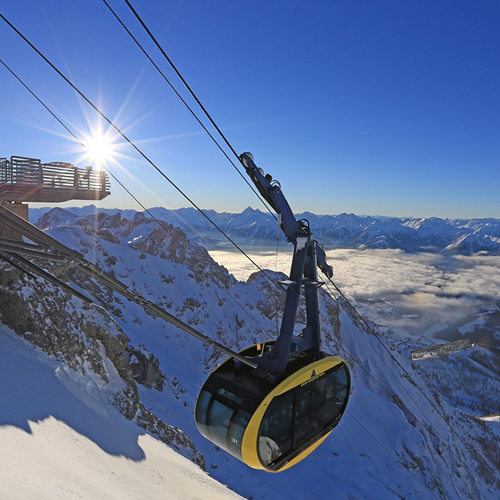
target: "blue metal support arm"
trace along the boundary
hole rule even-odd
[[[288,240],[294,244],[294,252],[289,279],[286,283],[287,289],[282,322],[278,338],[270,350],[262,355],[259,359],[258,364],[272,373],[280,372],[285,369],[291,357],[302,352],[310,352],[315,359],[321,356],[321,332],[318,289],[323,283],[318,283],[317,266],[330,278],[333,273],[332,268],[327,264],[325,252],[314,239],[308,225],[302,221],[297,221],[281,190],[279,183],[256,166],[250,153],[242,153],[240,159],[247,172],[262,195],[281,217],[280,222],[283,231]],[[304,292],[305,299],[307,323],[300,338],[293,336],[300,296]]]
[[[307,236],[310,232],[309,227],[301,221],[297,221],[288,203],[283,194],[280,186],[278,182],[272,179],[271,174],[266,174],[259,168],[255,165],[252,153],[247,152],[240,155],[240,159],[248,174],[253,181],[259,191],[266,200],[281,217],[281,227],[289,242],[295,243],[298,236]],[[316,248],[316,253],[317,265],[327,277],[331,278],[333,275],[333,270],[327,263],[326,254],[321,246],[317,243]]]

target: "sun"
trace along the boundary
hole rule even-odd
[[[113,136],[112,138],[109,134],[93,133],[90,137],[83,142],[83,144],[87,152],[87,157],[98,166],[106,163],[112,159],[115,153]]]

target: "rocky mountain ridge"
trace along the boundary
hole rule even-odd
[[[418,252],[422,251],[449,254],[471,255],[480,252],[486,255],[500,255],[500,220],[492,218],[475,219],[408,218],[359,216],[352,214],[328,215],[317,215],[310,213],[297,214],[297,219],[308,219],[318,240],[332,248],[384,249],[389,248],[402,250],[406,252]],[[204,211],[229,237],[241,244],[263,246],[276,245],[277,221],[271,214],[248,208],[241,213],[220,213],[210,210]],[[159,220],[167,221],[182,229],[191,241],[197,242],[209,249],[220,248],[226,244],[219,231],[212,225],[195,208],[187,208],[172,210],[158,207],[149,209],[149,213]],[[133,218],[137,212],[132,210],[100,209],[100,211],[110,215],[120,213],[124,217]],[[79,208],[70,208],[66,210],[76,215],[85,215],[96,211],[94,206]],[[36,222],[46,209],[31,209],[31,219]]]

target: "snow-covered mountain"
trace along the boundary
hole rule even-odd
[[[329,215],[316,215],[309,213],[297,214],[297,219],[308,219],[318,240],[332,248],[383,248],[399,249],[409,252],[422,251],[469,255],[480,252],[486,255],[500,255],[500,219],[479,219],[397,218],[358,216],[351,214]],[[271,214],[248,208],[241,213],[218,213],[211,210],[205,211],[211,220],[230,237],[241,245],[274,245],[277,237],[277,221]],[[153,208],[148,211],[156,218],[169,222],[181,228],[191,240],[199,243],[209,249],[219,248],[228,243],[221,235],[219,230],[194,208],[171,210],[163,208]],[[87,215],[97,210],[92,206],[81,208],[72,208],[67,210],[78,215]],[[33,223],[49,209],[31,209],[31,218]],[[132,210],[122,211],[122,217],[132,218],[135,212]],[[103,212],[111,215],[119,211],[116,209],[102,209]]]
[[[500,495],[498,476],[500,468],[500,425],[491,416],[499,407],[476,387],[464,388],[458,410],[452,383],[463,378],[460,361],[448,365],[448,393],[440,393],[438,369],[426,370],[427,359],[412,359],[412,351],[429,347],[393,335],[380,341],[347,307],[322,291],[321,300],[325,351],[344,356],[350,366],[354,384],[346,415],[327,441],[303,462],[277,475],[252,470],[198,435],[193,418],[194,403],[203,381],[222,358],[218,353],[110,291],[105,290],[74,271],[59,267],[53,271],[99,303],[102,308],[89,306],[39,279],[35,281],[5,264],[0,264],[0,321],[42,351],[38,355],[53,373],[64,373],[76,399],[97,414],[110,411],[101,401],[110,401],[114,408],[142,429],[205,468],[210,475],[244,497],[256,499],[324,498],[491,499]],[[74,217],[59,209],[45,214],[37,224],[61,242],[78,251],[141,294],[209,336],[235,350],[262,340],[266,330],[274,330],[283,298],[261,272],[255,274],[245,283],[238,281],[212,259],[201,245],[190,242],[175,220],[161,225],[139,213],[128,219],[120,213]],[[129,458],[126,453],[101,447],[101,436],[83,432],[77,413],[70,418],[62,417],[56,398],[40,398],[26,407],[18,396],[15,409],[0,411],[0,433],[47,425],[58,419],[105,451]],[[1,378],[2,400],[35,383],[27,372],[22,380]],[[107,483],[98,470],[85,476],[88,488],[86,497]],[[484,363],[477,371],[477,377],[489,376],[487,391],[500,391],[493,369]],[[36,472],[28,478],[29,488],[48,486]],[[474,345],[475,360],[491,356],[487,346]],[[55,463],[51,481],[63,481],[64,469]],[[75,454],[78,446],[68,446],[66,434],[58,444]],[[15,478],[1,478],[0,487],[7,485],[13,491]],[[474,417],[466,403],[473,397],[480,403],[474,407]],[[133,446],[144,451],[150,449],[140,440]],[[249,223],[259,214],[245,211]],[[191,225],[190,211],[182,217]],[[318,225],[310,220],[319,240]],[[459,354],[470,360],[468,350]],[[11,335],[1,329],[0,336]]]

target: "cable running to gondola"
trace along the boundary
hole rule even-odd
[[[139,48],[187,109],[234,168],[249,187],[256,195],[273,217],[275,217],[275,215],[266,203],[259,195],[255,189],[244,176],[226,152],[212,134],[177,90],[171,82],[165,75],[140,43],[113,9],[106,0],[103,0],[104,3],[123,28]],[[228,147],[234,156],[239,159],[237,153],[191,88],[166,53],[137,12],[127,0],[126,2],[128,6],[144,29],[170,65],[178,77],[187,89]]]

